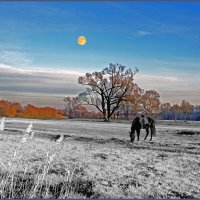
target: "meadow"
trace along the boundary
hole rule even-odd
[[[5,124],[5,129],[0,134],[0,198],[200,198],[200,123],[196,122],[185,122],[162,121],[156,123],[157,135],[152,141],[143,141],[145,134],[144,130],[141,133],[141,142],[130,143],[129,133],[132,122],[123,122],[119,123],[115,122],[108,123],[100,122],[69,120],[35,120],[15,119],[7,118]],[[26,129],[31,121],[33,124],[34,135],[25,134]]]

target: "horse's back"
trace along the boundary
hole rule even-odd
[[[135,118],[132,122],[131,130],[132,129],[136,129],[141,128],[140,121],[139,122],[139,117],[135,117]]]

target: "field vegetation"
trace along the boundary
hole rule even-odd
[[[5,130],[0,133],[0,181],[0,197],[3,198],[115,198],[198,198],[200,195],[200,142],[199,144],[200,131],[198,123],[182,124],[171,122],[163,122],[157,125],[157,137],[153,138],[152,142],[140,140],[141,142],[130,143],[128,132],[130,129],[130,123],[108,123],[70,120],[66,121],[48,121],[32,120],[35,133],[31,135],[24,133],[30,121],[29,120],[11,119],[6,119],[6,125]],[[142,132],[142,139],[146,133]]]

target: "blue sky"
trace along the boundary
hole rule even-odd
[[[50,95],[60,99],[64,96],[75,95],[84,89],[77,84],[77,77],[83,73],[102,69],[110,63],[120,63],[129,67],[138,67],[140,71],[136,76],[136,81],[143,89],[156,89],[161,95],[161,100],[177,103],[184,99],[191,101],[193,103],[200,104],[200,83],[199,79],[200,71],[200,2],[119,2],[114,2],[0,2],[0,67],[1,71],[0,92],[1,97],[10,99],[23,100],[27,95],[28,101],[32,98],[33,103],[40,104],[46,104]],[[88,43],[84,46],[79,46],[76,42],[78,35],[85,35]],[[23,99],[19,97],[23,95]]]

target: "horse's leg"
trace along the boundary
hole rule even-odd
[[[135,130],[131,130],[130,134],[131,142],[134,142],[135,138]]]
[[[151,132],[151,139],[149,140],[152,140],[152,137],[155,136],[156,136],[155,122],[153,122],[150,128]]]
[[[149,128],[146,128],[146,135],[144,139],[145,141],[147,137],[148,137],[149,133]]]
[[[150,135],[150,140],[148,141],[152,141],[153,130],[154,129],[150,128],[151,136]]]
[[[137,141],[141,140],[140,139],[140,129],[136,129],[137,135]]]

